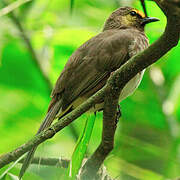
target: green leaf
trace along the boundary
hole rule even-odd
[[[18,176],[15,175],[11,173],[7,173],[3,175],[4,176],[0,178],[0,180],[19,180]]]
[[[11,176],[13,175],[7,172],[9,172],[13,167],[14,169],[14,166],[26,155],[23,155],[18,159],[10,166],[4,171],[0,177],[0,180],[5,178],[7,174],[9,174]]]
[[[7,179],[12,180],[19,180],[18,176],[14,175],[10,173],[8,173],[8,177],[10,177]]]
[[[96,117],[90,117],[92,118],[88,118],[86,121],[84,129],[82,133],[79,137],[76,147],[72,156],[72,158],[68,168],[68,173],[69,179],[76,179],[76,175],[77,176],[83,160],[87,149],[92,132],[94,125],[94,124]]]
[[[0,180],[6,180],[6,178],[7,174],[4,174],[4,175],[0,177]]]

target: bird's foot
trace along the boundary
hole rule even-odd
[[[116,116],[116,124],[117,124],[121,116],[122,116],[120,108],[120,105],[118,104]]]

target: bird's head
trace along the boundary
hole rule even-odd
[[[104,26],[104,30],[115,29],[122,29],[134,27],[140,30],[144,30],[144,26],[149,23],[157,21],[159,21],[159,19],[152,17],[147,17],[140,11],[134,8],[128,7],[121,7],[113,12],[107,20]]]

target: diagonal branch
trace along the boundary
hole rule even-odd
[[[81,171],[81,180],[85,180],[100,179],[99,177],[98,179],[98,171],[103,162],[113,148],[114,142],[114,136],[116,128],[116,123],[115,119],[116,115],[114,111],[116,109],[121,88],[119,89],[118,83],[119,84],[124,79],[121,79],[122,75],[118,78],[113,76],[112,79],[114,79],[114,85],[113,83],[111,87],[113,87],[110,91],[106,91],[105,103],[104,108],[103,127],[102,140],[99,146],[92,156],[87,160]],[[167,15],[168,21],[167,27],[165,33],[161,36],[162,40],[167,43],[165,51],[166,50],[172,47],[169,43],[170,39],[169,39],[172,34],[173,33],[169,31],[169,28],[172,28],[172,24],[169,22],[176,24],[175,22],[176,21],[172,22],[172,14],[167,11]],[[179,26],[180,28],[180,20],[177,24],[175,31],[176,31],[176,35],[174,36],[173,41],[175,40],[175,42],[170,42],[175,45],[179,40],[180,35],[180,31]],[[161,53],[160,52],[156,52],[153,48],[155,54],[154,55],[161,57]],[[132,60],[131,58],[129,65],[131,65],[130,66],[129,70],[131,70]],[[161,43],[160,39],[159,41],[157,41],[155,45],[160,45],[159,42]],[[127,68],[126,70],[127,64],[126,67],[124,65],[125,71],[123,72],[127,73]],[[161,5],[158,0],[157,3],[162,6],[161,7],[161,8],[165,8]],[[111,83],[113,82],[109,81],[107,81]],[[145,64],[145,60],[143,59],[144,60],[144,64]],[[144,2],[143,0],[140,2]],[[173,20],[175,20],[174,16]],[[127,77],[127,75],[123,77]],[[153,59],[153,57],[150,58]],[[180,12],[179,10],[178,13]],[[129,74],[131,73],[130,71]]]
[[[64,117],[59,121],[55,123],[50,127],[40,133],[34,137],[29,141],[25,144],[22,145],[16,149],[6,154],[0,156],[0,168],[1,168],[11,162],[16,160],[21,156],[28,151],[33,147],[40,144],[46,140],[53,137],[57,132],[61,130],[72,122],[79,117],[88,110],[94,105],[102,98],[103,98],[105,91],[104,87],[103,89],[98,92],[90,98],[84,103],[78,107],[70,113]]]
[[[98,179],[97,174],[97,173],[99,169],[103,163],[105,159],[112,150],[114,146],[114,138],[117,125],[117,113],[118,101],[120,93],[120,89],[118,88],[114,88],[113,85],[106,91],[106,96],[104,100],[105,101],[104,105],[103,116],[103,127],[102,138],[101,142],[99,146],[93,154],[86,162],[81,171],[81,180],[87,180]]]
[[[38,157],[34,157],[31,163],[32,164],[42,165],[47,166],[54,166],[64,168],[68,168],[68,167],[70,160],[62,158],[46,158]],[[17,163],[23,163],[24,159],[22,159]]]
[[[170,50],[177,45],[180,37],[180,8],[173,3],[163,0],[154,0],[161,8],[167,17],[167,25],[165,31],[161,37],[147,49],[137,55],[133,57],[125,64],[112,75],[105,86],[99,91],[94,95],[87,100],[87,101],[56,123],[33,138],[25,144],[10,152],[6,154],[0,156],[0,168],[17,159],[34,146],[38,145],[48,139],[52,137],[59,131],[68,125],[93,106],[100,99],[104,98],[105,93],[110,89],[118,88],[118,92],[124,87],[127,82],[139,72],[146,68],[155,62],[164,55]],[[178,0],[179,4],[180,0]]]
[[[140,0],[142,7],[144,11],[146,17],[148,17],[147,11],[146,7],[145,0]]]

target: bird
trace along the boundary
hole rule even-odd
[[[51,98],[47,114],[37,133],[38,134],[45,129],[50,126],[55,119],[59,119],[76,108],[103,87],[108,79],[114,71],[121,67],[124,64],[132,57],[145,49],[149,46],[149,41],[144,30],[146,24],[160,20],[154,17],[146,17],[144,13],[132,7],[120,7],[112,13],[106,21],[102,30],[99,34],[93,37],[83,44],[71,55],[64,68],[57,80],[54,88],[51,94]],[[145,70],[143,70],[135,75],[125,86],[122,90],[119,97],[119,103],[134,92],[134,91],[139,85],[141,81]],[[30,150],[25,158],[18,177],[21,179],[30,164],[35,152],[37,145]],[[95,112],[103,110],[104,103],[102,99],[88,111]]]

